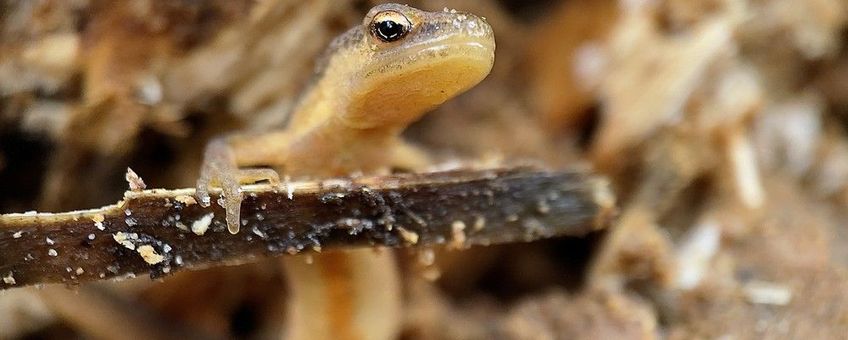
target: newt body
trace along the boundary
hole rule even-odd
[[[430,164],[426,155],[401,142],[399,136],[409,124],[442,103],[476,85],[488,75],[493,65],[495,44],[492,29],[484,20],[472,15],[454,11],[428,12],[397,4],[385,4],[374,7],[365,17],[362,24],[351,29],[334,40],[318,64],[315,79],[296,105],[284,130],[259,134],[241,134],[213,141],[207,147],[204,163],[197,187],[198,200],[204,205],[209,205],[208,187],[213,184],[222,186],[228,230],[235,235],[239,230],[241,198],[240,184],[263,179],[279,183],[278,171],[292,177],[317,177],[342,176],[354,173],[373,174],[395,167],[413,169]],[[283,267],[290,286],[287,339],[388,339],[396,337],[402,320],[401,295],[398,273],[391,252],[358,251],[327,252],[316,255],[311,266],[296,258],[282,257]],[[249,166],[271,166],[275,169],[241,169]]]

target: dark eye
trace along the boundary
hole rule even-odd
[[[407,29],[403,25],[390,20],[387,20],[376,23],[374,29],[377,37],[386,42],[390,42],[398,40],[403,37],[406,33]]]
[[[408,19],[400,13],[392,11],[385,11],[374,16],[371,27],[372,34],[381,41],[386,42],[392,42],[400,40],[409,32],[411,24],[410,24]]]

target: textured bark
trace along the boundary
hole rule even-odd
[[[292,183],[279,188],[263,185],[244,186],[241,232],[233,236],[226,231],[223,208],[214,203],[208,208],[193,202],[194,189],[130,191],[120,203],[99,209],[56,214],[32,213],[0,215],[0,276],[5,277],[0,288],[58,282],[71,283],[144,274],[157,277],[183,269],[244,262],[263,257],[364,247],[395,247],[448,245],[454,247],[530,241],[565,235],[579,235],[603,228],[613,214],[613,199],[604,181],[579,170],[547,171],[529,168],[462,170],[423,174],[352,178]],[[213,192],[213,203],[220,196]]]

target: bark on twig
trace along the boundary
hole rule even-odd
[[[194,189],[130,191],[116,204],[98,209],[57,214],[33,213],[0,215],[0,288],[59,282],[70,283],[131,276],[146,273],[155,278],[185,268],[196,268],[249,261],[254,258],[358,247],[395,247],[448,245],[458,247],[527,241],[565,235],[580,235],[604,227],[613,213],[613,199],[604,181],[582,171],[546,171],[529,168],[462,170],[422,174],[351,178],[292,183],[279,188],[263,185],[245,186],[242,208],[242,231],[235,235],[227,233],[223,209],[218,203],[206,208],[194,202]],[[213,203],[220,196],[213,192]]]

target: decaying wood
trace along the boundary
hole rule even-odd
[[[267,185],[245,186],[242,210],[242,232],[233,236],[226,231],[225,211],[218,203],[205,208],[194,201],[194,189],[129,191],[121,202],[99,209],[56,214],[40,213],[0,215],[0,288],[49,283],[75,283],[100,279],[130,277],[146,273],[155,278],[183,269],[242,262],[261,257],[359,247],[393,247],[449,245],[455,247],[527,241],[565,235],[581,235],[604,227],[612,215],[614,201],[604,181],[580,170],[548,171],[529,168],[447,171],[424,174],[350,178],[308,182],[289,183],[278,188]],[[213,203],[220,196],[213,192]]]

